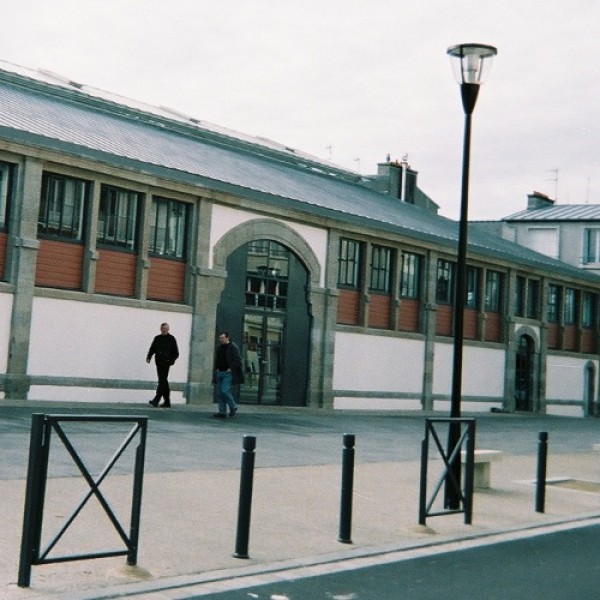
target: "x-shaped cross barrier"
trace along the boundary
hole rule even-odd
[[[138,540],[147,426],[147,417],[56,415],[33,414],[32,420],[28,471],[18,583],[19,587],[29,587],[31,577],[31,566],[43,564],[126,555],[128,564],[133,565],[137,563]],[[51,435],[52,431],[56,433],[90,488],[54,537],[43,550],[40,550]],[[121,549],[53,557],[49,554],[92,497],[96,497],[125,546]],[[97,477],[92,476],[62,427],[60,422],[134,423],[130,431]],[[100,486],[114,466],[136,437],[140,438],[135,453],[130,532],[127,534],[101,491]]]
[[[475,432],[475,419],[451,418],[447,419],[435,418],[426,418],[425,436],[421,448],[421,468],[419,514],[419,524],[425,525],[427,517],[461,513],[465,514],[465,524],[471,524],[472,520]],[[434,443],[444,464],[441,475],[435,486],[429,502],[427,502],[427,488],[430,436]],[[444,483],[449,491],[455,494],[462,508],[447,508],[441,511],[432,512],[431,510],[441,488]],[[435,428],[435,424],[448,424],[449,432],[449,446],[446,452]],[[465,465],[464,492],[461,488],[460,464],[461,458],[461,449],[465,446]],[[450,435],[450,428],[459,428],[459,435]],[[450,443],[451,439],[457,439],[456,443]]]

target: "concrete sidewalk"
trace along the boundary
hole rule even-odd
[[[464,514],[428,518],[427,527],[418,527],[419,462],[372,462],[355,464],[352,544],[338,543],[341,464],[255,469],[249,549],[250,559],[234,559],[240,470],[207,470],[145,474],[138,567],[127,567],[124,557],[32,566],[31,588],[17,588],[17,582],[25,485],[25,480],[0,480],[2,527],[0,534],[0,597],[6,600],[48,598],[88,599],[134,597],[151,599],[182,598],[197,584],[303,565],[314,565],[359,556],[434,545],[509,531],[600,516],[600,470],[598,456],[590,453],[556,455],[549,458],[545,514],[534,511],[536,456],[507,456],[492,465],[492,488],[475,492],[473,525],[464,525]],[[60,543],[61,552],[123,547],[94,498]],[[73,505],[87,490],[83,479],[63,478],[48,480],[44,537],[60,527]],[[104,482],[101,489],[124,523],[128,523],[132,478],[115,474]],[[440,476],[442,461],[430,461],[430,471]]]

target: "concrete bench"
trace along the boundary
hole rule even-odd
[[[491,487],[491,463],[502,460],[503,452],[501,451],[485,449],[474,450],[474,488],[487,489]],[[462,451],[461,454],[462,463],[465,464],[466,460],[466,452]]]

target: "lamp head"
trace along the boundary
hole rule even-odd
[[[497,49],[493,46],[475,43],[454,45],[448,48],[447,53],[451,58],[453,69],[457,83],[461,84],[473,84],[478,85],[482,83],[490,69],[493,57],[497,54]]]

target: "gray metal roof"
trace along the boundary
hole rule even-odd
[[[557,205],[534,209],[524,210],[503,218],[502,220],[507,222],[518,221],[600,221],[600,205],[594,204],[574,204],[572,205]]]
[[[199,120],[189,124],[178,118],[169,119],[161,110],[151,112],[81,91],[81,85],[68,83],[57,85],[22,75],[0,70],[0,138],[17,141],[111,164],[138,172],[150,173],[201,187],[228,192],[267,204],[282,206],[370,229],[398,234],[416,241],[429,241],[453,253],[456,248],[458,229],[456,222],[364,187],[356,174],[286,148],[282,151],[273,143],[203,127]],[[597,281],[597,277],[473,227],[469,237],[470,249],[482,255],[590,281]]]

